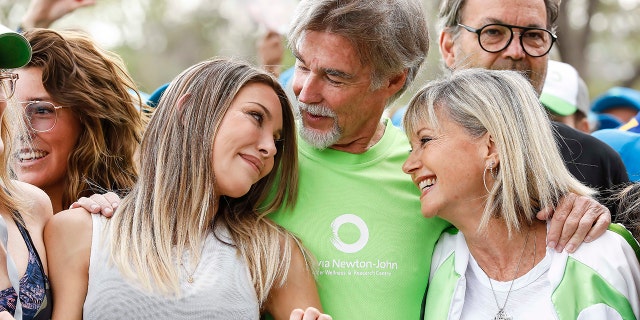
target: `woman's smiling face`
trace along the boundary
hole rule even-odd
[[[274,168],[274,157],[277,151],[276,142],[280,137],[282,130],[282,107],[279,99],[275,92],[270,86],[260,83],[251,83],[244,86],[238,93],[233,100],[221,123],[214,141],[213,154],[213,169],[216,179],[216,187],[218,194],[231,197],[240,197],[247,193],[251,186],[267,175]]]
[[[487,193],[483,185],[484,162],[483,151],[486,150],[485,136],[474,138],[461,126],[451,120],[440,112],[438,112],[438,128],[432,128],[426,124],[420,127],[409,136],[412,149],[409,157],[403,166],[403,171],[411,176],[415,184],[421,191],[420,197],[422,213],[425,217],[439,216],[453,222],[454,214],[467,212],[470,204],[484,198]]]
[[[56,110],[57,120],[54,127],[50,130],[45,132],[36,132],[30,129],[31,137],[30,145],[22,145],[16,150],[17,156],[14,167],[19,180],[35,185],[46,191],[52,189],[63,188],[66,182],[68,161],[82,131],[82,127],[72,108],[66,107]],[[42,77],[42,69],[37,67],[30,67],[16,70],[20,78],[20,83],[16,88],[15,98],[19,101],[47,101],[57,105],[57,101],[52,101],[50,96],[43,86]]]

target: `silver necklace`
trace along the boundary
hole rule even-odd
[[[189,271],[186,267],[182,261],[180,264],[180,265],[184,270],[187,277],[187,282],[191,284],[193,284],[195,280],[193,276],[195,274],[198,264],[196,264],[196,265],[192,272],[189,272]]]
[[[501,308],[499,305],[495,291],[492,285],[492,281],[490,277],[488,277],[490,285],[498,311],[494,318],[492,319],[496,320],[512,320],[512,317],[507,314],[504,310],[507,304],[509,297],[511,291],[516,278],[518,274],[519,268],[525,253],[528,241],[530,230],[530,228],[527,233],[521,255],[518,262],[515,273],[510,285],[504,302]],[[534,247],[535,245],[535,239],[534,241]]]
[[[193,284],[195,281],[194,274],[195,274],[200,263],[202,259],[202,254],[204,250],[204,243],[201,248],[200,257],[197,263],[193,266],[191,266],[192,259],[189,259],[189,266],[193,268],[192,270],[189,270],[186,266],[183,259],[180,259],[180,265],[184,270],[186,277],[187,275],[186,279],[189,284]],[[183,257],[184,259],[184,255],[183,253]]]

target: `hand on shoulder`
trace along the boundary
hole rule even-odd
[[[321,313],[317,308],[309,307],[304,310],[300,309],[296,309],[291,312],[290,320],[332,320],[332,317],[326,314]]]
[[[606,231],[611,220],[611,215],[608,209],[590,197],[569,193],[561,198],[559,204],[554,208],[545,208],[538,213],[537,218],[543,220],[547,219],[551,221],[549,229],[547,233],[547,243],[548,247],[556,249],[557,253],[565,249],[570,253],[574,252],[582,242],[589,242],[602,235]]]
[[[75,202],[71,205],[70,209],[77,208],[83,208],[89,212],[94,213],[99,213],[108,218],[110,218],[113,214],[117,208],[121,200],[117,194],[113,192],[108,192],[104,194],[94,194],[89,197],[82,197]]]

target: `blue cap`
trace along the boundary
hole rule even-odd
[[[613,107],[625,106],[633,108],[637,111],[640,111],[640,91],[624,87],[613,87],[595,99],[592,104],[591,111],[597,113],[601,113]]]
[[[640,182],[640,161],[638,161],[638,154],[640,154],[640,134],[613,129],[606,129],[592,132],[593,136],[603,141],[613,148],[617,152],[618,152],[626,168],[630,180],[636,182]]]
[[[623,123],[616,117],[607,113],[597,113],[595,117],[596,117],[596,130],[605,129],[612,129],[620,127]]]
[[[151,106],[152,107],[157,107],[157,106],[162,95],[169,85],[169,83],[166,83],[161,86],[155,90],[155,91],[150,94],[147,100],[147,105]]]

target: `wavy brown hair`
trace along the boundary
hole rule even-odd
[[[145,114],[140,110],[145,110],[135,84],[129,75],[122,60],[115,54],[102,49],[85,33],[73,30],[57,31],[36,28],[25,32],[24,36],[32,46],[32,59],[24,68],[34,67],[42,69],[42,80],[44,87],[54,101],[70,108],[79,120],[82,128],[78,141],[67,161],[66,188],[62,197],[62,208],[68,207],[77,198],[106,190],[125,191],[129,190],[137,178],[137,169],[133,158],[141,140]]]

